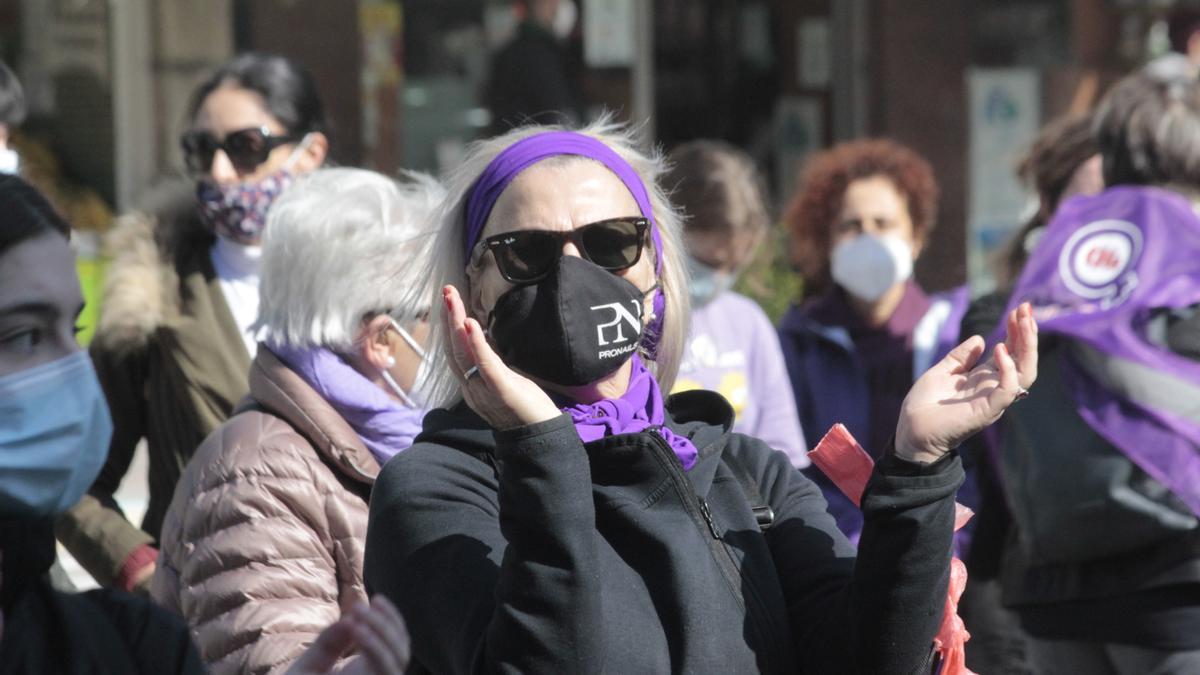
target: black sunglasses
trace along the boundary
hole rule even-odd
[[[649,221],[640,217],[625,217],[594,222],[569,231],[517,230],[488,237],[479,243],[474,258],[489,250],[493,253],[499,272],[505,280],[515,284],[529,284],[537,282],[549,274],[557,260],[562,256],[564,243],[569,240],[578,248],[583,258],[609,271],[615,272],[629,268],[638,262],[641,256]]]
[[[274,135],[265,127],[240,129],[229,133],[219,142],[212,133],[197,130],[185,133],[180,141],[188,170],[195,173],[210,173],[216,150],[223,150],[238,173],[249,173],[265,162],[272,151],[277,147],[300,140],[301,134]]]

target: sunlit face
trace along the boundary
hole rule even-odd
[[[916,240],[913,222],[909,212],[907,200],[896,188],[893,182],[885,176],[874,176],[851,182],[845,191],[841,210],[831,232],[831,246],[835,246],[843,241],[851,240],[864,233],[879,236],[887,234],[898,236],[912,247],[914,260],[920,250],[922,242]]]
[[[76,339],[76,321],[83,307],[83,299],[75,267],[75,257],[66,239],[56,233],[48,232],[12,246],[0,256],[0,377],[11,374],[68,356],[79,349]]]
[[[205,131],[221,142],[230,133],[244,129],[264,127],[273,135],[287,135],[287,128],[268,111],[262,96],[256,92],[231,85],[226,85],[217,88],[206,97],[198,110],[192,125],[192,130]],[[216,151],[210,171],[204,178],[214,184],[225,185],[241,182],[256,182],[278,171],[292,158],[291,168],[298,173],[305,173],[316,168],[321,162],[314,162],[311,153],[298,153],[293,157],[298,144],[289,143],[274,148],[263,163],[249,171],[239,171],[222,149]]]
[[[516,230],[567,231],[606,219],[641,215],[638,205],[625,185],[609,170],[595,161],[570,158],[549,160],[526,169],[513,180],[497,200],[479,239]],[[469,269],[471,314],[483,324],[486,320],[499,297],[514,286],[502,278],[490,253],[485,253],[476,267]],[[654,254],[648,242],[639,261],[628,269],[616,273],[646,291],[654,284]],[[573,243],[567,240],[563,249],[564,255],[582,256]],[[647,314],[651,308],[647,299]]]

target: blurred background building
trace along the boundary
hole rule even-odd
[[[560,38],[569,88],[582,118],[612,110],[618,118],[644,124],[649,137],[667,146],[701,136],[727,139],[748,149],[770,175],[776,203],[787,200],[806,154],[835,141],[861,136],[889,136],[913,147],[931,160],[943,189],[938,230],[917,272],[926,289],[938,290],[972,280],[986,289],[985,256],[1019,221],[1028,198],[1011,177],[1014,160],[1044,120],[1070,110],[1085,110],[1114,78],[1166,49],[1162,18],[1175,2],[1100,0],[556,0],[554,31]],[[335,161],[389,171],[402,167],[436,170],[453,164],[467,142],[497,125],[486,94],[492,63],[538,0],[0,0],[0,53],[26,84],[33,114],[21,134],[45,152],[49,175],[67,194],[86,195],[76,226],[104,228],[107,213],[136,206],[153,184],[181,169],[177,140],[185,124],[188,92],[205,74],[239,50],[267,50],[295,57],[313,71],[331,111]]]

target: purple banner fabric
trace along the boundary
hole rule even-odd
[[[649,219],[651,236],[655,251],[656,276],[661,279],[663,260],[663,249],[661,237],[646,188],[636,171],[613,150],[599,140],[579,133],[567,131],[547,131],[521,139],[500,152],[486,167],[471,190],[466,205],[463,237],[464,241],[464,260],[469,261],[471,254],[481,235],[495,203],[508,185],[525,169],[542,160],[558,156],[570,155],[588,158],[599,162],[611,171],[627,188],[635,200],[643,217]],[[665,297],[659,288],[653,300],[654,317],[644,331],[643,344],[652,359],[655,352],[665,310]]]
[[[1148,338],[1144,327],[1153,309],[1186,307],[1200,303],[1200,219],[1188,201],[1175,193],[1155,188],[1115,187],[1095,196],[1073,198],[1062,205],[1029,259],[1010,300],[1009,310],[1029,300],[1042,333],[1067,337],[1095,350],[1104,360],[1131,372],[1150,372],[1186,392],[1200,386],[1200,363],[1175,353]],[[1066,378],[1081,417],[1094,429],[1152,477],[1165,484],[1200,517],[1200,418],[1164,408],[1161,391],[1153,395],[1143,386],[1143,395],[1132,387],[1120,392],[1107,388],[1069,359]],[[1002,336],[1002,325],[992,337],[993,343]]]

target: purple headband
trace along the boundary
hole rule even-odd
[[[467,203],[464,237],[465,249],[465,261],[469,259],[496,201],[509,184],[524,170],[535,163],[554,156],[572,155],[584,157],[598,161],[619,178],[634,198],[642,215],[650,221],[652,239],[656,253],[656,274],[662,274],[662,243],[646,189],[640,178],[631,166],[613,150],[597,139],[571,131],[551,131],[537,134],[522,139],[505,149],[491,161],[474,184]]]
[[[465,252],[464,260],[468,261],[496,201],[509,184],[524,170],[537,162],[556,156],[571,155],[592,159],[604,165],[624,184],[634,198],[643,217],[649,220],[651,236],[656,255],[655,275],[661,277],[663,261],[662,241],[645,186],[635,170],[613,150],[599,140],[579,133],[567,131],[548,131],[524,138],[507,147],[490,162],[472,187],[466,206],[464,237]],[[660,286],[656,293],[653,303],[654,315],[648,325],[643,341],[650,358],[654,357],[665,311],[665,300]]]

